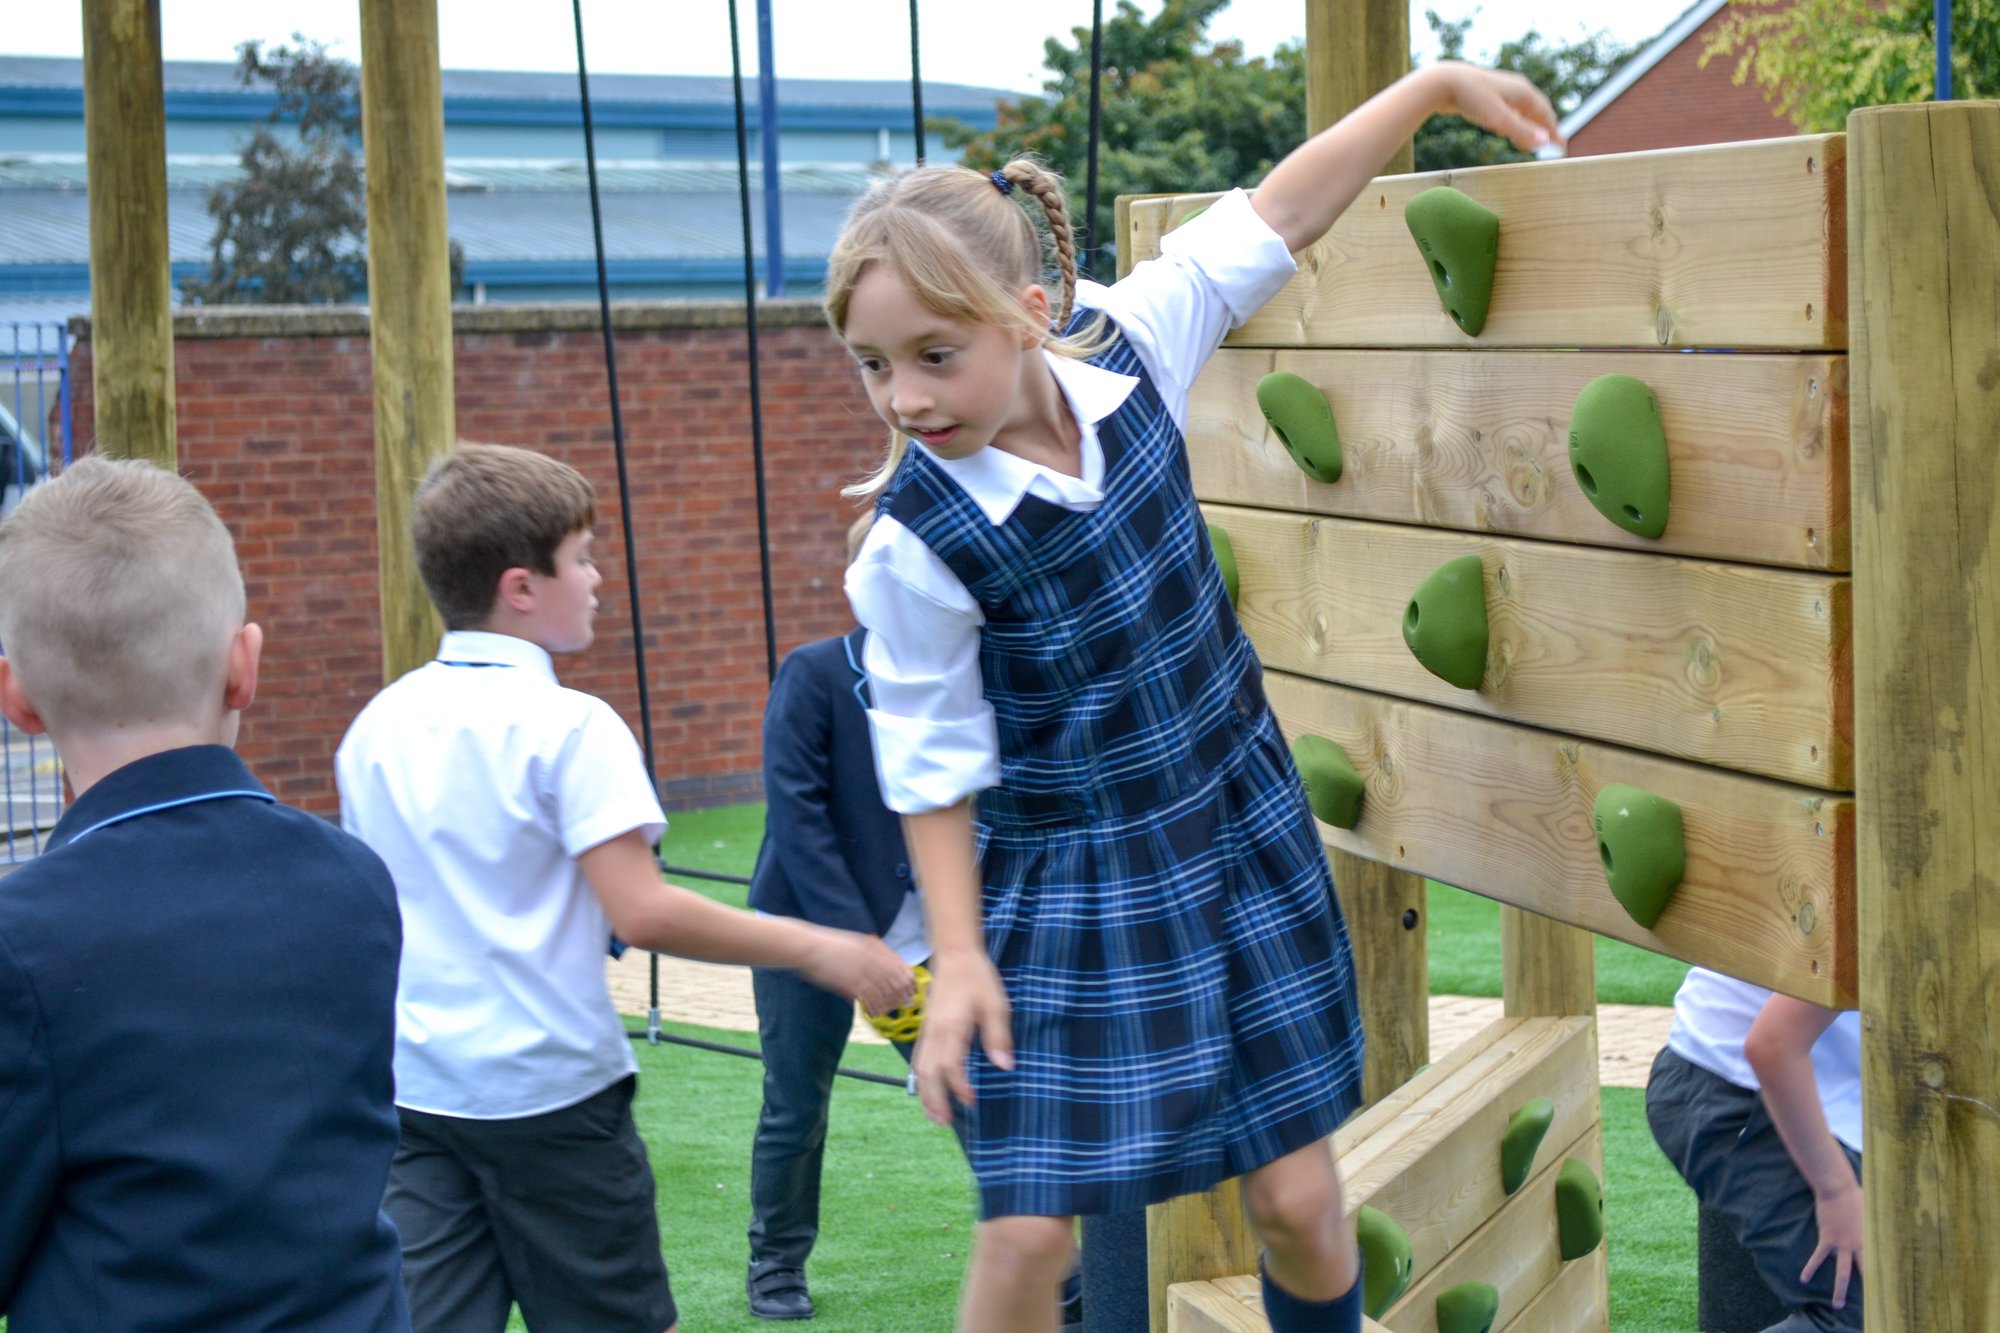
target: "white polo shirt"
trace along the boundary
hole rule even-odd
[[[371,701],[350,728],[335,758],[344,826],[384,859],[396,882],[403,924],[394,1070],[399,1107],[473,1119],[523,1118],[576,1104],[637,1069],[628,1038],[610,1000],[604,971],[610,924],[577,865],[577,855],[636,828],[653,841],[666,824],[631,730],[602,699],[559,686],[549,653],[531,642],[501,634],[456,631],[445,634],[436,660],[392,683]]]
[[[1675,997],[1668,1044],[1678,1055],[1742,1089],[1759,1090],[1759,1081],[1743,1050],[1750,1027],[1772,994],[1767,989],[1696,966],[1690,970]],[[1857,1011],[1841,1011],[1810,1051],[1815,1080],[1830,1131],[1846,1146],[1861,1153],[1863,1140],[1860,1062],[1860,1021]]]

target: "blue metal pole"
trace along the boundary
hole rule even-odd
[[[1951,100],[1953,86],[1951,60],[1952,0],[1935,0],[1934,21],[1936,38],[1935,99],[1939,101]]]
[[[762,161],[766,264],[765,291],[770,298],[785,295],[783,237],[779,150],[779,116],[775,84],[771,0],[758,0],[759,92],[759,133]]]

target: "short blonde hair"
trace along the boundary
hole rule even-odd
[[[991,175],[956,166],[919,168],[875,185],[856,203],[830,256],[823,305],[832,329],[843,336],[854,288],[872,264],[886,264],[900,273],[924,308],[947,319],[1027,332],[1056,354],[1081,358],[1100,350],[1105,340],[1101,324],[1065,339],[1059,335],[1069,319],[1078,279],[1074,229],[1061,176],[1031,158],[1016,158]],[[843,492],[864,501],[882,492],[907,449],[907,438],[893,432],[885,459],[869,477]],[[1055,296],[1052,327],[1039,324],[1019,298],[1021,287],[1041,282]]]
[[[36,709],[52,727],[93,728],[195,718],[222,695],[231,640],[245,620],[245,594],[231,536],[203,496],[185,479],[147,462],[90,456],[33,490],[0,526],[0,645]]]
[[[461,442],[431,466],[418,488],[411,522],[420,575],[447,628],[456,630],[480,628],[492,613],[501,575],[516,566],[554,576],[556,551],[569,536],[594,525],[596,517],[592,484],[571,466],[539,453],[518,447]]]

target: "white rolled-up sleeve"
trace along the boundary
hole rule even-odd
[[[1227,333],[1261,309],[1296,273],[1296,264],[1282,238],[1256,212],[1241,189],[1231,191],[1161,238],[1161,256],[1142,262],[1114,286],[1080,288],[1080,301],[1105,311],[1117,323],[1153,377],[1176,423],[1185,429],[1185,406],[1191,385]]]
[[[878,518],[844,582],[857,621],[868,631],[863,658],[873,702],[869,715],[884,804],[901,815],[945,808],[999,783],[998,740],[993,711],[984,696],[978,658],[983,614],[964,587],[935,554],[901,524],[885,516]]]

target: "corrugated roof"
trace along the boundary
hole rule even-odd
[[[733,81],[727,76],[592,74],[592,102],[658,103],[665,105],[732,105]],[[445,99],[525,100],[573,103],[578,95],[576,77],[568,73],[447,69],[440,76]],[[776,85],[779,105],[861,109],[878,107],[906,114],[911,100],[908,81],[777,78]],[[81,58],[0,55],[0,87],[82,89]],[[234,64],[223,62],[163,61],[163,88],[169,97],[176,93],[268,95],[260,90],[246,90],[237,80]],[[926,114],[956,114],[966,111],[990,112],[999,99],[1018,99],[1022,94],[1002,89],[926,81],[923,86]]]

